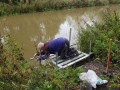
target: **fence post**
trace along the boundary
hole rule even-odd
[[[70,44],[71,36],[71,30],[73,29],[70,28],[69,40],[69,44]]]

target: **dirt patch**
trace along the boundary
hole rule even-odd
[[[105,75],[104,73],[106,70],[106,64],[104,63],[99,62],[95,61],[91,61],[87,63],[86,63],[83,65],[82,66],[85,71],[88,71],[90,69],[95,71],[98,76]],[[109,72],[112,76],[118,74],[120,71],[115,68],[114,67],[110,65],[108,70]]]
[[[110,65],[108,71],[109,69],[109,73],[104,73],[106,70],[106,64],[104,63],[99,62],[95,61],[88,61],[88,62],[83,64],[82,66],[85,72],[89,71],[87,70],[92,70],[96,72],[96,73],[99,77],[105,75],[106,75],[110,78],[108,79],[112,79],[114,75],[117,75],[120,71],[120,70],[118,70],[114,68],[112,68],[114,67]],[[91,87],[89,84],[86,84],[87,87],[84,89],[81,88],[81,90],[108,90],[108,85],[109,83],[101,85],[99,85],[98,84],[96,89],[92,88]]]

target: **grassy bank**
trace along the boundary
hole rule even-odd
[[[24,60],[22,50],[12,37],[11,38],[8,34],[6,37],[7,39],[6,44],[2,44],[0,41],[0,90],[72,90],[77,90],[79,87],[79,79],[77,75],[78,73],[83,72],[83,69],[80,67],[79,67],[76,69],[68,68],[64,70],[61,70],[57,68],[53,68],[55,67],[51,64],[50,64],[46,66],[40,66],[35,68],[32,66],[31,66]]]
[[[7,15],[16,14],[29,13],[38,12],[49,11],[56,10],[69,9],[76,8],[87,7],[98,6],[112,4],[116,4],[120,3],[120,1],[118,0],[25,0],[27,1],[23,0],[0,0],[0,16]]]
[[[108,56],[108,51],[110,40],[111,38],[112,40],[112,44],[110,53],[110,57],[112,64],[116,65],[117,63],[119,66],[119,70],[120,68],[120,60],[119,62],[120,54],[119,56],[120,50],[120,16],[119,16],[120,14],[115,11],[111,13],[110,14],[109,10],[105,12],[103,12],[104,14],[102,22],[100,24],[96,22],[93,22],[94,24],[95,25],[91,26],[90,25],[86,23],[87,24],[87,28],[86,29],[82,28],[83,29],[79,32],[78,37],[79,41],[78,43],[80,44],[81,48],[81,50],[85,52],[89,52],[89,48],[87,48],[89,44],[90,41],[92,41],[92,52],[94,52],[97,59],[98,60],[101,62],[106,62],[106,60]]]
[[[76,68],[72,68],[70,67],[63,70],[62,70],[55,68],[54,67],[52,64],[50,64],[46,66],[40,66],[36,68],[30,66],[23,57],[24,53],[22,53],[22,49],[17,43],[14,38],[13,38],[8,34],[6,34],[5,44],[2,43],[0,39],[0,90],[78,90],[79,88],[79,84],[80,80],[78,76],[78,73],[84,72],[83,68],[79,67]],[[107,57],[109,42],[109,40],[112,39],[112,44],[111,55],[110,60],[111,58],[112,67],[115,67],[120,70],[120,60],[119,62],[120,54],[119,56],[120,50],[120,18],[119,13],[115,12],[110,13],[109,11],[105,13],[103,17],[102,23],[93,22],[94,24],[94,26],[87,25],[87,29],[82,28],[82,32],[80,31],[78,35],[79,43],[81,47],[80,49],[85,52],[86,52],[90,51],[88,49],[89,42],[91,39],[92,43],[92,52],[94,52],[95,56],[95,60],[100,62],[104,62],[105,64]],[[100,77],[106,79],[110,82],[107,84],[108,90],[119,90],[120,86],[119,82],[120,78],[119,79],[120,75],[118,74],[117,73],[112,79],[105,76]]]

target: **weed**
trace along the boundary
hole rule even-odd
[[[117,62],[118,64],[119,60],[119,54],[117,53],[120,53],[120,48],[118,43],[116,42],[119,42],[120,38],[120,34],[118,34],[120,31],[120,18],[118,14],[114,11],[113,13],[108,12],[106,15],[106,12],[103,18],[103,22],[98,24],[99,23],[95,23],[95,25],[93,26],[89,26],[89,24],[86,30],[84,29],[78,33],[79,42],[78,43],[80,44],[81,48],[82,51],[87,52],[89,51],[89,48],[87,48],[89,44],[89,41],[92,40],[92,51],[95,53],[96,57],[102,58],[99,60],[105,60],[102,62],[105,62],[106,58],[104,57],[107,57],[108,50],[109,40],[112,39],[113,39],[111,53],[111,57],[110,57],[112,62],[114,63]]]

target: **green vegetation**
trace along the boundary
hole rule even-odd
[[[0,89],[2,90],[13,89],[13,90],[17,87],[18,87],[23,84],[26,84],[27,83],[27,79],[30,78],[26,76],[28,75],[29,77],[29,68],[27,68],[25,64],[26,64],[24,58],[23,59],[23,54],[21,50],[18,46],[16,42],[15,43],[14,39],[11,38],[10,35],[7,35],[6,38],[7,38],[6,45],[3,45],[0,41]]]
[[[92,50],[95,54],[98,59],[103,62],[106,62],[106,59],[108,51],[108,47],[110,39],[112,39],[111,57],[111,60],[113,64],[120,64],[119,57],[120,59],[120,54],[119,56],[120,50],[120,33],[119,35],[120,31],[120,19],[119,14],[118,14],[114,11],[113,13],[109,13],[109,11],[105,13],[103,17],[103,23],[102,21],[99,25],[99,23],[93,22],[94,24],[94,26],[91,26],[87,24],[87,29],[82,29],[82,31],[80,31],[78,37],[79,35],[79,43],[81,47],[81,50],[85,52],[88,52],[89,51],[87,47],[89,45],[90,39],[92,42]]]
[[[5,39],[5,44],[3,44],[0,39],[0,90],[78,90],[79,88],[79,84],[80,80],[78,76],[77,75],[85,70],[81,67],[74,68],[70,67],[62,70],[56,68],[51,64],[50,64],[46,66],[40,66],[36,68],[31,66],[25,61],[24,57],[24,53],[22,53],[22,49],[9,34],[6,34]],[[109,40],[111,39],[113,40],[112,45],[111,54],[111,58],[112,66],[113,66],[120,70],[120,60],[119,62],[120,54],[119,56],[120,50],[120,18],[119,14],[115,12],[112,13],[106,12],[103,17],[103,21],[100,23],[94,22],[94,26],[89,26],[87,23],[87,29],[82,29],[82,31],[80,31],[78,35],[79,43],[81,47],[80,49],[85,52],[89,52],[88,47],[90,39],[92,42],[92,50],[95,54],[95,59],[98,61],[102,62],[106,62],[108,50]],[[11,3],[6,0],[0,0],[2,2],[0,6],[0,15],[6,15],[18,13],[18,14],[23,13],[33,12],[36,11],[57,10],[65,8],[72,8],[76,6],[73,5],[79,5],[77,7],[85,6],[97,5],[89,1],[89,5],[88,4],[88,0],[83,0],[83,2],[87,1],[87,4],[80,3],[80,1],[78,0],[77,4],[71,3],[70,4],[69,0],[64,0],[65,3],[63,3],[55,1],[55,2],[48,5],[48,3],[44,2],[45,3],[41,3],[41,1],[32,2],[28,5],[23,2],[21,3],[20,4],[18,0],[8,0],[12,2]],[[108,85],[108,90],[116,90],[120,88],[120,74],[116,74],[112,79],[105,76],[100,77],[106,79],[109,81]],[[111,3],[115,3],[115,1],[119,4],[119,0],[111,0]],[[107,0],[104,4],[108,3]],[[49,4],[51,0],[49,0]],[[101,0],[97,0],[98,2]],[[9,3],[10,5],[6,4]],[[19,0],[22,1],[24,0]],[[30,0],[25,0],[28,1]]]
[[[118,0],[0,0],[0,16],[6,15],[17,14],[28,13],[39,12],[48,11],[57,10],[66,9],[79,8],[84,7],[99,6],[101,5],[114,4],[112,3],[116,4],[120,3],[120,1]]]
[[[78,73],[84,72],[83,68],[81,67],[74,68],[70,67],[63,70],[56,68],[51,64],[50,64],[46,66],[40,66],[36,68],[29,65],[24,59],[22,51],[22,48],[20,48],[13,38],[8,34],[7,35],[5,38],[5,43],[4,45],[1,41],[0,44],[0,89],[3,90],[78,90],[79,88],[80,78],[79,80]],[[113,64],[111,64],[119,69],[120,69],[119,52],[120,54],[120,42],[119,44],[120,36],[120,19],[119,15],[116,12],[110,13],[109,12],[104,15],[103,22],[99,24],[95,22],[94,21],[95,25],[93,26],[88,26],[86,30],[83,29],[82,32],[79,32],[79,38],[78,36],[79,42],[79,43],[81,46],[81,50],[84,51],[88,52],[87,48],[88,46],[89,41],[92,40],[92,50],[95,54],[95,59],[101,62],[106,62],[107,51],[108,47],[109,39],[113,39],[112,45],[111,60]],[[107,84],[108,90],[111,90],[120,88],[119,79],[120,81],[120,74],[116,74],[112,79],[107,77],[106,75],[101,77],[103,79],[105,79],[109,81],[108,86]],[[84,84],[84,88],[86,87]]]
[[[120,17],[118,13],[114,11],[115,12],[111,13],[108,11],[107,13],[106,11],[103,17],[103,19],[101,23],[98,23],[93,21],[94,24],[95,25],[91,26],[86,23],[87,24],[87,28],[85,30],[83,27],[81,31],[79,31],[78,38],[80,40],[78,40],[81,47],[80,49],[83,51],[88,53],[89,51],[87,47],[88,47],[90,41],[92,41],[92,52],[94,52],[95,56],[95,60],[101,62],[103,62],[103,65],[106,64],[107,57],[109,44],[110,39],[112,39],[112,43],[110,59],[111,63],[110,66],[112,67],[116,67],[119,71],[120,69],[120,59],[119,61],[120,55],[119,56],[120,50]],[[108,90],[112,90],[119,89],[120,87],[120,81],[119,83],[120,78],[120,74],[116,74],[118,75],[114,75],[112,79],[110,79],[106,77],[101,77],[106,79],[109,80]]]
[[[31,66],[25,61],[23,57],[22,48],[20,48],[13,38],[8,34],[7,35],[5,41],[6,44],[2,44],[2,42],[0,42],[0,90],[72,90],[70,89],[75,90],[79,88],[79,80],[80,82],[78,75],[77,77],[78,73],[84,72],[82,71],[84,70],[80,67],[76,68],[77,69],[70,68],[70,67],[63,70],[56,68],[51,64],[50,64],[46,66],[42,66],[36,67],[37,68]]]

